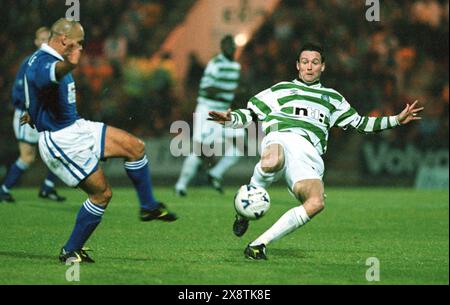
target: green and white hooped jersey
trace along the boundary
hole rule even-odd
[[[345,129],[351,127],[362,133],[373,133],[394,127],[400,124],[395,116],[385,117],[370,117],[360,116],[354,108],[347,102],[343,96],[333,89],[323,87],[320,83],[309,85],[297,80],[289,82],[281,82],[261,92],[250,99],[246,108],[231,112],[232,120],[227,126],[234,128],[244,128],[250,125],[256,114],[258,120],[262,122],[263,131],[267,134],[273,131],[289,131],[297,133],[306,138],[317,150],[321,155],[326,152],[329,132],[330,128],[335,126]]]
[[[198,102],[202,104],[205,104],[213,108],[223,109],[227,109],[233,101],[235,96],[235,92],[239,84],[241,68],[241,66],[238,62],[230,60],[221,53],[209,61],[200,82]],[[208,88],[214,88],[217,93],[208,93],[205,89]]]

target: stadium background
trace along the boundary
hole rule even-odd
[[[432,0],[408,1],[381,1],[381,22],[368,22],[365,17],[368,8],[362,0],[267,1],[245,0],[228,1],[220,6],[210,4],[216,0],[150,1],[99,0],[81,2],[81,21],[87,32],[84,58],[74,74],[77,82],[78,108],[83,117],[104,122],[127,130],[147,140],[155,184],[172,184],[178,174],[183,159],[171,157],[167,148],[174,135],[169,132],[171,123],[178,120],[192,121],[198,83],[208,58],[218,51],[218,39],[229,30],[252,29],[245,38],[249,40],[239,51],[239,62],[243,65],[242,84],[234,106],[242,108],[248,98],[278,81],[295,78],[295,59],[302,42],[309,40],[323,42],[327,51],[327,70],[323,77],[324,84],[340,91],[361,114],[390,115],[399,112],[406,103],[419,99],[425,106],[424,118],[420,123],[375,135],[362,136],[353,131],[332,130],[326,159],[327,169],[325,180],[328,185],[386,185],[448,188],[448,129],[449,118],[448,49],[449,1]],[[60,0],[35,1],[15,0],[1,0],[0,65],[0,178],[17,156],[17,147],[11,126],[13,109],[10,100],[10,92],[16,71],[23,58],[34,50],[34,32],[39,26],[48,25],[64,15],[69,8]],[[180,64],[180,50],[170,39],[177,39],[173,35],[189,21],[189,16],[202,7],[204,15],[217,17],[202,44],[196,45],[204,51],[184,48],[183,69]],[[227,176],[226,182],[245,182],[250,176],[256,158],[245,158]],[[107,162],[104,167],[115,184],[128,183],[120,162]],[[37,185],[45,166],[39,161],[24,177],[22,185]],[[198,33],[185,30],[181,35],[191,40]],[[205,183],[200,175],[195,184]],[[197,18],[198,26],[207,21]]]

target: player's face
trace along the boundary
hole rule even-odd
[[[299,78],[306,83],[312,83],[320,80],[321,74],[325,69],[325,65],[322,60],[320,53],[316,51],[303,51],[300,55],[299,61],[297,61],[297,68],[299,72]]]
[[[66,46],[71,46],[76,49],[81,51],[83,49],[84,37],[84,30],[82,26],[80,25],[76,25],[78,26],[74,27],[70,34],[64,37]]]
[[[37,35],[35,40],[35,44],[37,48],[40,48],[43,43],[48,43],[49,38],[50,36],[50,32],[46,31],[42,31],[44,32],[41,32]]]
[[[235,43],[231,40],[227,40],[222,46],[222,52],[229,58],[234,58],[235,50],[236,52],[236,47]]]

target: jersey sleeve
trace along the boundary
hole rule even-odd
[[[60,61],[53,59],[55,58],[44,58],[39,60],[36,64],[38,66],[36,66],[34,78],[36,83],[39,88],[43,88],[49,86],[53,84],[58,84],[58,82],[56,78],[56,64]]]
[[[247,108],[251,110],[256,114],[259,121],[264,121],[270,113],[274,111],[278,105],[278,101],[271,88],[269,88],[259,93],[253,97],[248,101]]]
[[[24,78],[27,65],[27,60],[25,60],[21,65],[16,75],[14,83],[12,90],[12,100],[15,107],[18,107],[23,106],[24,102],[25,104],[24,83]]]
[[[231,112],[231,121],[228,127],[237,128],[245,128],[249,126],[253,121],[264,121],[270,113],[274,111],[278,104],[277,100],[270,88],[259,93],[250,99],[247,104],[247,109],[239,109]]]
[[[343,100],[333,113],[332,113],[330,121],[330,126],[336,126],[341,128],[345,130],[350,127],[355,129],[359,132],[364,133],[370,133],[379,132],[384,130],[393,128],[400,125],[398,121],[396,116],[371,117],[363,116],[359,115],[355,109],[344,99]]]

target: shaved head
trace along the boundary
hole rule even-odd
[[[84,39],[84,30],[80,23],[76,21],[67,19],[65,18],[61,18],[52,25],[51,30],[51,38],[55,37],[56,36],[64,35],[68,37],[69,38],[76,38],[83,37]]]
[[[64,54],[69,53],[73,51],[73,49],[78,49],[81,51],[83,48],[85,34],[82,25],[78,22],[70,19],[62,18],[54,23],[51,28],[51,34],[49,42],[49,46],[56,50],[60,54]]]

